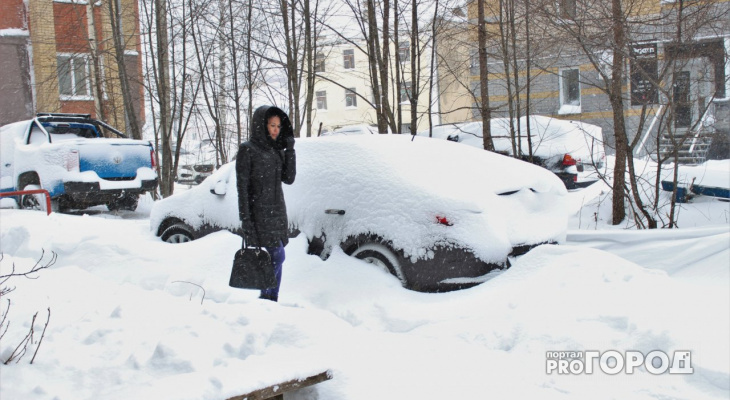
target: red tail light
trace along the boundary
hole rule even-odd
[[[436,219],[438,223],[446,226],[452,226],[453,224],[445,217],[440,216],[436,216]]]
[[[565,166],[573,166],[577,164],[577,160],[573,158],[570,154],[565,154],[563,159],[562,164]]]
[[[155,170],[157,169],[155,157],[155,153],[153,148],[152,147],[150,151],[151,157],[151,167],[154,171]]]

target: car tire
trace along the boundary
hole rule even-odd
[[[361,245],[350,255],[359,259],[367,262],[389,273],[399,279],[404,287],[407,287],[407,282],[400,265],[400,263],[394,251],[384,244],[380,243],[365,243]]]
[[[29,194],[21,196],[19,204],[21,209],[33,210],[37,210],[41,211],[48,212],[47,207],[46,198],[44,194]],[[22,191],[32,190],[36,190],[41,189],[41,186],[36,184],[29,184],[24,187]],[[51,200],[51,211],[58,211],[58,202],[55,200]]]
[[[161,240],[168,243],[183,243],[188,242],[194,240],[193,235],[190,230],[185,224],[181,223],[177,223],[169,227],[164,230],[161,236]]]

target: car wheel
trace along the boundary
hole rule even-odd
[[[194,239],[192,234],[189,229],[186,225],[181,223],[177,223],[165,229],[162,234],[161,238],[164,242],[171,243],[183,243],[191,241]]]
[[[38,210],[46,212],[48,211],[47,208],[46,198],[44,194],[30,194],[26,195],[23,195],[20,200],[20,208],[24,209],[33,210]],[[29,190],[36,190],[41,189],[41,186],[36,184],[28,184],[23,189],[24,191]],[[57,205],[57,201],[53,200],[51,202],[52,211],[57,211],[58,207]]]
[[[400,280],[403,286],[406,286],[406,280],[397,257],[395,253],[386,245],[379,243],[365,243],[357,248],[351,255],[352,256],[367,262],[391,274]]]

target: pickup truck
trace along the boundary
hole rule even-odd
[[[48,190],[54,210],[81,209],[104,204],[111,210],[124,209],[133,211],[137,207],[139,195],[156,190],[158,184],[154,148],[150,142],[130,139],[109,125],[86,114],[38,114],[35,118],[10,124],[0,127],[0,192],[40,189]],[[42,195],[21,195],[17,200],[21,208],[45,208],[45,200]]]

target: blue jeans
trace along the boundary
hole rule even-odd
[[[283,261],[285,261],[285,251],[284,247],[280,242],[278,247],[265,247],[271,256],[272,265],[274,269],[276,281],[276,286],[272,288],[261,290],[259,298],[275,301],[278,301],[278,295],[281,282]]]

